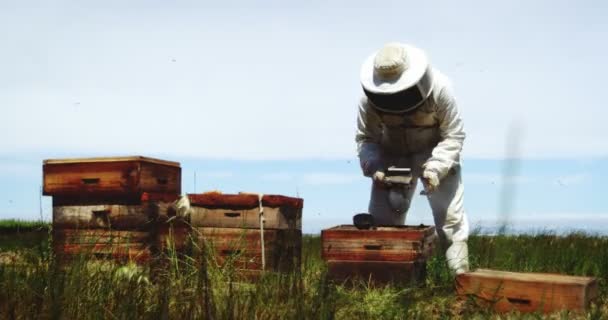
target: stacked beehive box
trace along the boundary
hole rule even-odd
[[[255,277],[265,270],[272,271],[288,272],[299,269],[301,248],[301,222],[303,203],[302,199],[275,195],[237,194],[206,193],[188,195],[192,207],[190,217],[194,237],[198,238],[199,247],[220,265],[225,266],[227,262],[242,274]]]
[[[360,230],[351,225],[343,225],[321,231],[322,255],[328,266],[328,276],[335,281],[368,280],[379,283],[395,282],[408,283],[416,283],[424,279],[426,271],[426,260],[431,255],[435,238],[435,230],[433,226],[394,226],[378,227],[367,230]]]
[[[181,169],[179,163],[141,157],[121,157],[117,158],[96,158],[45,160],[43,166],[44,188],[42,193],[53,197],[53,244],[56,255],[63,260],[82,254],[124,260],[147,261],[162,240],[159,234],[159,223],[160,210],[176,199],[181,191]]]

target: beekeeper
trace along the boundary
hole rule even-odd
[[[421,180],[432,211],[439,240],[446,253],[449,268],[453,273],[458,274],[468,271],[468,224],[463,205],[464,188],[461,179],[461,152],[465,135],[462,122],[448,78],[430,65],[427,55],[420,49],[410,45],[398,43],[389,43],[372,55],[363,63],[360,76],[364,94],[359,104],[356,139],[361,166],[365,176],[373,178],[369,209],[376,224],[393,225],[404,225],[406,213],[415,190],[417,179]],[[392,188],[385,178],[386,169],[392,166],[412,169],[413,183],[411,189],[402,189],[402,202],[389,201]]]

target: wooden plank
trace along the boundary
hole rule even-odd
[[[218,208],[192,207],[191,218],[191,224],[195,227],[210,227],[233,228],[245,228],[260,229],[259,208],[249,209],[239,209],[235,210]],[[290,207],[282,207],[276,208],[268,207],[264,207],[265,229],[301,229],[301,209]]]
[[[201,207],[210,208],[241,209],[250,209],[259,208],[259,195],[254,193],[225,194],[217,192],[207,192],[209,193],[197,194],[188,194],[188,196],[192,205]],[[299,209],[303,209],[303,199],[290,197],[279,195],[263,195],[262,200],[262,206],[275,208],[284,207],[289,207]]]
[[[218,266],[225,267],[229,265],[235,269],[262,270],[262,258],[260,252],[256,252],[246,251],[238,252],[235,250],[221,250],[214,248],[218,251],[210,257],[210,261],[214,261]],[[270,259],[267,263],[267,268],[271,269],[275,269],[275,266]],[[272,257],[272,250],[266,250],[266,257]]]
[[[259,230],[251,229],[223,228],[194,228],[194,232],[198,239],[200,247],[212,247],[221,254],[229,254],[237,252],[247,252],[255,254],[261,254],[261,239]],[[270,251],[279,254],[284,250],[290,250],[301,247],[301,232],[298,230],[264,230],[264,242],[266,251]]]
[[[138,252],[144,250],[146,250],[150,247],[144,243],[114,243],[110,244],[104,243],[78,243],[76,244],[55,244],[54,247],[59,249],[64,253],[71,254],[75,254],[102,253],[111,254],[115,253],[119,253]]]
[[[584,311],[591,300],[596,299],[598,292],[597,280],[593,278],[541,273],[521,273],[479,269],[474,272],[466,273],[458,276],[456,280],[458,294],[469,295],[477,298],[480,303],[492,305],[497,312],[508,312],[514,310],[522,312],[538,312],[550,313],[562,310]]]
[[[369,250],[380,249],[390,251],[398,251],[402,250],[413,251],[421,251],[428,246],[432,246],[436,238],[434,234],[427,237],[422,241],[407,240],[395,241],[392,239],[381,239],[367,238],[362,240],[358,239],[347,238],[329,239],[323,243],[323,250],[328,251],[332,250],[339,251],[355,251],[367,249]]]
[[[403,240],[416,241],[421,241],[435,233],[435,228],[432,226],[385,226],[367,230],[360,230],[352,225],[341,225],[333,228],[322,230],[321,236],[323,241],[327,241],[335,239],[358,239],[362,240],[374,239],[379,240],[381,239],[399,241]]]
[[[350,225],[344,225],[333,228],[322,230],[322,256],[325,260],[358,261],[398,261],[402,262],[424,260],[431,255],[435,238],[434,227],[428,226],[410,226],[380,227],[368,230],[360,230]]]
[[[181,193],[181,168],[172,164],[163,164],[155,161],[151,162],[139,159],[117,158],[106,161],[95,161],[88,158],[78,163],[77,159],[67,159],[70,161],[46,161],[43,167],[43,191],[44,195],[61,196],[94,195],[99,196],[123,196],[127,194],[140,194],[144,192],[160,192],[177,194]]]
[[[127,156],[123,157],[102,157],[80,158],[53,159],[43,160],[43,164],[61,164],[84,163],[95,163],[118,162],[143,162],[159,164],[161,165],[178,167],[181,166],[179,162],[170,161],[140,156]]]
[[[97,228],[105,229],[109,228],[121,230],[148,228],[154,222],[154,218],[146,206],[134,205],[136,206],[112,205],[94,205],[90,206],[53,206],[53,227],[58,228],[82,229]]]
[[[141,194],[136,194],[108,195],[99,196],[97,195],[83,195],[61,196],[52,196],[52,202],[53,206],[77,206],[110,205],[128,205],[157,206],[157,209],[151,208],[157,212],[166,214],[168,208],[173,202],[179,198],[179,195],[174,194],[154,193],[149,193],[145,192]]]
[[[408,262],[421,260],[425,260],[433,253],[433,248],[431,245],[427,245],[423,248],[411,250],[405,249],[398,245],[394,246],[390,243],[387,245],[380,245],[376,241],[372,242],[361,243],[359,247],[332,247],[331,244],[327,245],[324,241],[322,256],[324,260],[336,260],[369,261],[395,261]]]
[[[52,247],[59,261],[64,264],[76,258],[81,257],[88,259],[110,259],[118,261],[133,261],[142,263],[150,260],[151,256],[150,243],[152,238],[150,232],[130,231],[106,230],[93,229],[91,230],[82,229],[78,230],[72,229],[54,229]]]
[[[216,261],[221,265],[229,260],[236,268],[247,269],[261,269],[261,244],[260,231],[253,229],[221,228],[194,228],[194,234],[198,237],[199,247],[207,250],[208,256]],[[264,230],[264,240],[266,260],[266,266],[268,270],[272,270],[286,272],[299,268],[301,253],[301,231],[297,230]]]
[[[140,195],[127,193],[128,194],[116,195],[103,195],[103,196],[87,194],[80,195],[60,196],[52,196],[52,202],[53,206],[95,206],[112,204],[110,205],[141,205],[142,203]]]
[[[151,193],[166,193],[181,194],[181,167],[165,166],[155,163],[145,162],[141,164],[141,169],[139,186],[140,190]]]
[[[222,243],[240,245],[252,248],[260,246],[260,229],[223,228],[211,227],[194,227],[194,231],[200,241],[212,241],[217,244],[224,244]],[[272,244],[276,241],[278,233],[274,230],[264,230],[264,241]]]
[[[369,261],[351,261],[329,260],[326,261],[328,268],[328,278],[337,282],[363,281],[375,284],[397,283],[408,284],[419,283],[424,281],[426,274],[426,262],[391,262]]]
[[[135,162],[111,162],[107,163],[85,163],[63,164],[46,164],[43,166],[44,178],[44,195],[66,195],[89,194],[110,194],[133,193],[137,192],[138,188],[139,172],[139,164]]]
[[[155,238],[155,245],[157,250],[164,251],[171,250],[173,249],[179,252],[184,252],[186,249],[190,240],[191,234],[191,227],[186,222],[170,223],[160,222],[157,228]]]
[[[133,261],[139,263],[145,263],[150,261],[152,257],[152,254],[149,248],[141,247],[126,247],[109,249],[101,247],[86,247],[75,245],[66,245],[64,246],[54,246],[54,251],[60,263],[64,264],[75,259],[82,257],[88,260],[94,259],[113,260],[122,262],[127,261]]]
[[[108,230],[87,230],[65,229],[53,229],[53,241],[55,242],[73,244],[94,244],[99,243],[104,244],[113,243],[111,244],[145,243],[149,242],[151,237],[149,232],[128,231]]]

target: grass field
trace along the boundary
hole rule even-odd
[[[469,242],[472,266],[517,271],[550,272],[594,276],[600,278],[600,297],[585,314],[573,314],[565,312],[547,316],[536,314],[522,315],[518,314],[496,315],[489,308],[478,306],[470,299],[458,298],[454,295],[453,281],[440,254],[436,254],[428,263],[426,283],[420,287],[402,287],[394,285],[375,287],[363,282],[352,286],[334,285],[326,279],[324,265],[320,257],[320,239],[316,236],[305,236],[303,240],[302,265],[301,274],[281,275],[267,275],[254,284],[238,282],[230,267],[220,268],[211,263],[202,264],[188,258],[179,259],[174,256],[169,259],[168,267],[152,276],[148,267],[87,262],[85,257],[62,269],[57,266],[49,249],[48,230],[45,225],[29,228],[15,228],[15,222],[0,224],[0,319],[273,319],[541,319],[546,317],[554,319],[608,319],[608,238],[581,234],[558,236],[547,233],[535,235],[508,235],[490,236],[472,235]]]

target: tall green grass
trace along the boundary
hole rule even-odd
[[[40,221],[30,221],[15,219],[7,219],[3,220],[0,220],[0,234],[14,233],[36,231],[42,231],[49,230],[50,226],[50,222]]]
[[[437,253],[428,262],[426,284],[418,287],[404,287],[393,285],[379,286],[363,281],[351,285],[333,284],[328,280],[324,264],[320,256],[320,239],[316,236],[303,236],[301,271],[286,275],[268,274],[253,282],[244,281],[237,271],[229,266],[217,266],[212,258],[204,254],[197,259],[170,252],[161,260],[146,266],[92,261],[85,255],[64,266],[55,262],[48,245],[37,248],[26,247],[13,251],[21,257],[17,263],[0,263],[0,319],[280,319],[482,319],[489,318],[512,319],[524,318],[539,319],[542,315],[494,315],[490,309],[477,306],[470,300],[455,297],[452,277],[447,270],[443,256]],[[601,298],[586,314],[559,313],[551,316],[556,319],[608,319],[608,238],[577,234],[562,237],[546,233],[526,236],[490,236],[472,235],[469,242],[472,266],[516,271],[549,272],[594,276],[600,278]]]

